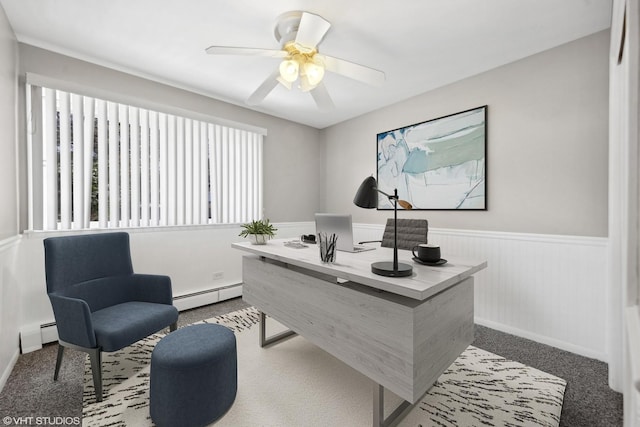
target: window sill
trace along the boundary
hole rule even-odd
[[[232,224],[211,224],[189,225],[159,226],[138,227],[104,228],[94,227],[87,229],[51,230],[25,230],[22,234],[27,238],[35,237],[42,238],[74,234],[81,234],[111,232],[143,233],[164,232],[180,232],[219,229],[240,229],[240,223],[234,223]]]

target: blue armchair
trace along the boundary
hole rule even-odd
[[[53,310],[58,331],[59,343],[54,379],[57,380],[65,347],[87,352],[90,358],[97,402],[102,400],[101,353],[117,351],[169,326],[171,331],[177,328],[178,311],[172,304],[171,279],[167,276],[139,274],[133,273],[128,234],[123,232],[46,238],[44,242],[47,291]]]

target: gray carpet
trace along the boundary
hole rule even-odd
[[[480,326],[476,326],[476,337],[473,345],[502,356],[522,363],[560,377],[567,381],[560,426],[569,427],[609,427],[622,426],[622,395],[609,389],[607,381],[607,367],[604,363]],[[67,350],[58,381],[54,383],[52,379],[57,349],[57,344],[49,344],[39,351],[21,355],[0,396],[0,417],[82,417],[82,392],[84,365],[84,353]],[[184,325],[247,307],[248,306],[240,298],[180,313],[179,325]]]

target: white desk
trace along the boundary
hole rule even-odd
[[[317,247],[313,245],[302,249],[289,248],[283,244],[289,239],[276,239],[263,246],[237,242],[233,247],[251,253],[243,258],[243,299],[276,320],[375,381],[373,423],[376,427],[395,424],[464,350],[473,340],[473,274],[486,267],[486,262],[447,258],[449,263],[436,267],[425,266],[413,262],[410,251],[399,251],[399,261],[413,264],[414,270],[412,277],[400,278],[385,277],[373,274],[370,269],[371,262],[392,260],[392,249],[386,248],[357,253],[338,252],[335,264],[321,264]],[[389,389],[407,401],[385,420],[383,412],[383,388]],[[262,344],[275,341],[265,338],[263,315]]]

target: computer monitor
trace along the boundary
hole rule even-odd
[[[376,247],[355,245],[353,240],[352,217],[350,214],[315,213],[316,233],[321,233],[331,234],[335,233],[338,237],[336,245],[338,251],[354,252],[358,252],[366,250],[372,250]]]

